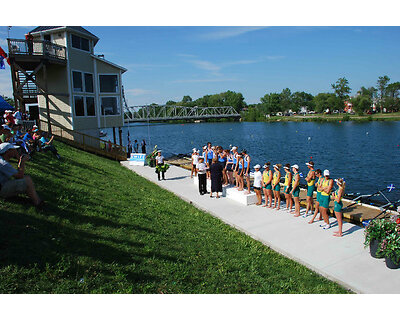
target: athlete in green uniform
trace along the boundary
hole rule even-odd
[[[300,200],[299,202],[300,189],[299,182],[300,184],[299,166],[296,164],[292,166],[293,175],[292,182],[292,189],[290,193],[292,194],[295,205],[295,208],[294,217],[296,217],[300,216]]]
[[[309,210],[310,210],[312,214],[313,210],[313,196],[315,188],[315,181],[316,175],[315,177],[314,163],[315,162],[311,161],[307,163],[306,164],[309,169],[309,171],[306,178],[305,179],[307,182],[307,197],[306,195],[307,204],[305,213],[303,216],[304,218],[307,217]]]
[[[342,216],[342,212],[341,212],[343,207],[342,198],[344,194],[345,187],[345,183],[343,179],[342,178],[340,179],[335,179],[336,185],[337,183],[338,189],[333,193],[334,205],[334,212],[338,222],[338,231],[334,232],[333,235],[338,237],[342,237],[342,229],[343,225]]]
[[[312,218],[308,223],[311,224],[313,223],[318,213],[320,213],[319,216],[319,221],[322,220],[322,216],[320,212],[319,211],[319,203],[321,191],[322,183],[322,181],[325,179],[322,177],[322,173],[320,169],[315,170],[317,181],[315,184],[317,193],[315,205],[315,209],[314,214]]]
[[[330,174],[329,170],[324,170],[324,179],[322,183],[321,192],[319,203],[320,210],[325,223],[320,225],[325,230],[330,228],[329,218],[328,211],[329,207],[331,190],[332,190],[333,186],[333,180],[329,178]]]

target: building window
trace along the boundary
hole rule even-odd
[[[89,40],[85,38],[80,37],[73,34],[71,34],[71,39],[72,47],[75,48],[89,52],[90,51]]]
[[[94,116],[96,115],[95,110],[95,106],[94,97],[86,97],[86,106],[87,116]]]
[[[85,92],[92,93],[94,92],[93,79],[93,75],[89,73],[83,73],[79,71],[73,71],[73,86],[74,92]],[[83,82],[85,87],[83,89]],[[84,79],[82,79],[82,76],[84,76]]]
[[[94,97],[89,96],[87,97],[79,96],[75,96],[74,99],[75,112],[75,116],[79,117],[88,116],[95,116],[96,114],[95,105],[95,101]]]
[[[84,100],[82,96],[75,96],[74,99],[75,111],[75,115],[78,116],[85,116]]]
[[[85,73],[84,75],[85,85],[85,92],[88,92],[93,93],[93,75],[89,73]]]
[[[118,101],[118,98],[116,97],[102,97],[101,100],[101,105],[102,115],[119,115],[120,113]]]
[[[117,75],[101,75],[99,76],[100,88],[100,92],[105,93],[117,93],[118,91],[118,79]]]
[[[82,73],[77,71],[73,71],[73,90],[76,92],[82,92],[83,90]]]

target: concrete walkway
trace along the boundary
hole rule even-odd
[[[123,161],[122,165],[151,181],[172,192],[184,200],[209,213],[287,257],[300,263],[329,279],[334,281],[357,293],[400,293],[400,269],[394,270],[387,268],[384,259],[376,259],[371,257],[368,248],[363,248],[364,237],[363,228],[345,222],[343,228],[344,236],[340,238],[332,236],[333,231],[337,230],[336,219],[330,218],[332,228],[327,230],[320,228],[320,222],[315,222],[311,225],[307,223],[311,218],[295,217],[284,209],[279,211],[253,205],[247,206],[223,197],[219,199],[209,197],[209,195],[200,196],[197,185],[193,183],[187,170],[179,167],[171,166],[166,175],[167,181],[158,181],[154,168],[129,165],[129,161]]]

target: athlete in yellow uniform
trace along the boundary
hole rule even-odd
[[[319,207],[323,218],[325,223],[320,226],[325,230],[330,228],[329,218],[328,213],[330,198],[330,194],[333,187],[333,180],[329,178],[330,173],[329,170],[324,170],[324,179],[322,182],[320,199],[319,203]]]
[[[312,214],[313,210],[313,193],[315,189],[315,181],[316,175],[315,177],[314,163],[315,162],[311,161],[307,163],[306,164],[309,169],[309,171],[306,178],[305,179],[307,182],[307,197],[306,195],[307,204],[305,213],[303,216],[304,218],[307,217],[309,209],[310,210]]]
[[[293,201],[291,195],[290,196],[291,186],[292,174],[290,171],[290,165],[288,162],[284,167],[285,172],[286,172],[285,176],[284,187],[284,192],[286,203],[286,208],[288,211],[292,209]]]
[[[276,164],[273,166],[275,171],[273,175],[272,185],[272,189],[274,194],[274,207],[272,208],[279,210],[280,208],[280,184],[279,184],[281,176],[280,170],[281,166],[281,164]]]
[[[267,162],[263,167],[264,169],[262,182],[265,199],[265,204],[262,206],[265,207],[268,205],[269,208],[273,207],[272,206],[272,183],[273,175],[271,170],[270,169],[270,162]]]
[[[317,181],[315,184],[317,192],[316,200],[315,205],[315,209],[314,214],[312,218],[308,223],[311,224],[313,223],[316,217],[319,212],[319,206],[320,196],[321,192],[322,182],[324,179],[322,176],[322,173],[320,169],[316,169],[318,170],[315,170],[315,176],[316,174]],[[319,218],[318,221],[322,220],[322,216],[320,212]]]

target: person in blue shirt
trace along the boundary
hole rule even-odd
[[[41,146],[41,150],[45,151],[50,151],[60,160],[61,158],[56,149],[52,144],[52,142],[54,138],[54,136],[51,137],[49,141],[43,134],[40,134],[40,137],[39,142]]]

